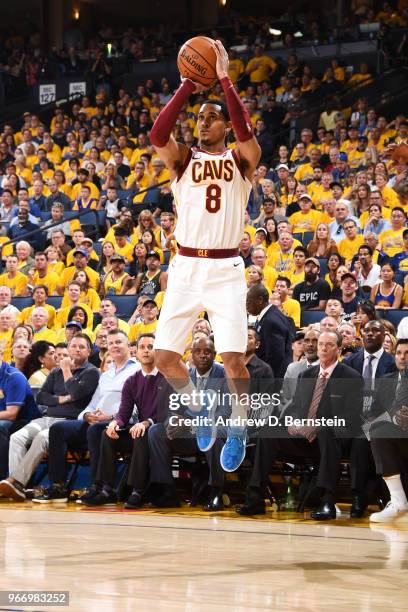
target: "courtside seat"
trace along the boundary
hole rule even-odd
[[[307,247],[310,242],[313,238],[314,234],[313,232],[304,232],[303,234],[302,243],[304,247]]]
[[[318,258],[318,260],[320,264],[320,277],[324,279],[325,276],[328,272],[327,258]]]
[[[322,309],[321,311],[317,310],[318,311],[303,311],[301,314],[301,327],[305,327],[314,323],[316,323],[320,322],[323,317],[324,319],[325,313]]]

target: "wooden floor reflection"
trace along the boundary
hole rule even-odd
[[[208,514],[195,509],[125,511],[121,507],[99,510],[89,509],[73,504],[45,506],[14,504],[2,500],[0,504],[0,551],[3,568],[0,574],[0,590],[69,590],[70,608],[5,606],[0,609],[131,612],[164,610],[185,612],[231,610],[235,612],[257,610],[321,612],[329,610],[369,612],[379,610],[406,611],[408,598],[407,574],[408,564],[408,522],[370,527],[368,520],[349,522],[346,514],[333,522],[316,524],[304,515],[276,513],[259,518],[242,519],[232,512]]]

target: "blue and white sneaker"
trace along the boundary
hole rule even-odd
[[[245,457],[246,451],[246,428],[230,428],[228,431],[228,437],[221,451],[220,458],[220,463],[223,470],[227,472],[233,472],[239,468]]]
[[[204,392],[204,403],[200,411],[201,412],[193,412],[190,408],[188,411],[192,416],[206,419],[206,422],[196,427],[196,438],[199,451],[206,452],[215,444],[217,431],[215,413],[218,405],[211,398],[217,395],[214,390],[209,389]]]

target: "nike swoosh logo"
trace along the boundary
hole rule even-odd
[[[236,267],[240,265],[240,261],[239,263],[234,264],[234,267]]]

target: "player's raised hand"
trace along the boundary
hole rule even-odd
[[[215,52],[217,57],[216,70],[217,76],[219,80],[223,78],[228,76],[229,61],[228,54],[225,48],[220,40],[216,40],[214,43]]]
[[[194,81],[193,81],[190,79],[186,79],[185,77],[181,77],[181,79],[182,83],[187,80],[188,80],[194,84],[195,88],[194,92],[192,93],[199,93],[208,90],[208,85],[203,85]]]

